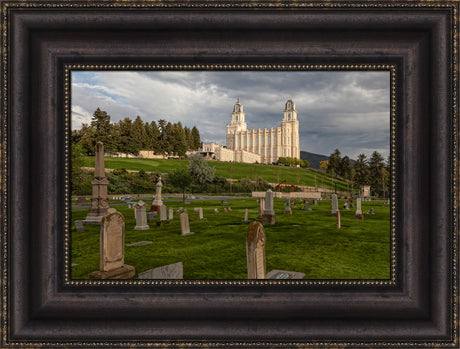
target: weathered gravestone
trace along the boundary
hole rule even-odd
[[[258,201],[258,218],[261,219],[265,209],[265,198],[259,198]]]
[[[105,177],[104,166],[104,148],[102,142],[98,141],[96,144],[95,155],[95,177],[91,182],[92,186],[92,190],[91,207],[84,221],[84,224],[93,224],[97,225],[101,224],[102,217],[106,216],[109,206],[109,202],[107,194],[107,187],[109,183],[108,179]]]
[[[363,220],[364,217],[361,208],[361,198],[357,198],[356,203],[357,208],[355,214],[355,219],[358,219]]]
[[[248,279],[265,279],[266,275],[265,246],[266,242],[266,238],[263,226],[260,222],[255,221],[250,223],[247,232],[246,243],[247,261]]]
[[[74,223],[75,227],[75,231],[78,232],[84,232],[85,230],[83,225],[83,221],[81,220],[76,220]]]
[[[222,201],[221,199],[221,205],[228,205],[228,200],[227,199],[223,199]]]
[[[189,222],[188,213],[186,212],[184,212],[180,214],[181,233],[182,236],[185,236],[195,234],[192,232],[190,232]]]
[[[305,201],[305,206],[304,210],[311,211],[312,211],[312,207],[311,209],[310,204],[308,200]]]
[[[203,208],[201,207],[198,207],[194,208],[194,211],[199,213],[199,219],[202,220],[204,219],[203,214]]]
[[[80,205],[85,204],[87,204],[87,200],[85,196],[81,196],[77,197],[77,199],[76,204]]]
[[[245,222],[245,223],[249,221],[248,214],[248,210],[246,207],[244,215],[244,219],[243,222]]]
[[[161,205],[160,208],[160,222],[166,221],[167,219],[167,209],[165,205]]]
[[[159,212],[160,210],[161,205],[163,205],[162,198],[162,187],[163,185],[161,181],[161,176],[160,176],[156,185],[156,192],[154,200],[153,200],[150,208],[150,212]]]
[[[315,199],[313,199],[313,205],[318,205],[318,201],[315,197]]]
[[[134,205],[134,209],[136,224],[134,230],[147,230],[150,228],[147,223],[146,208],[146,203],[141,200]]]
[[[169,220],[173,220],[173,218],[174,212],[172,208],[171,207],[168,211],[168,218]]]
[[[335,215],[338,209],[338,198],[336,194],[332,194],[331,201],[332,210],[331,211],[331,215]]]
[[[155,217],[157,213],[158,212],[147,212],[147,222],[150,222],[151,223],[155,221]]]
[[[131,266],[124,264],[124,256],[125,222],[123,215],[120,213],[115,211],[110,213],[102,218],[100,228],[100,270],[91,273],[89,278],[98,279],[129,279],[135,275],[135,268]]]
[[[290,204],[290,198],[287,198],[285,203],[285,207],[284,214],[292,214],[292,210]]]
[[[262,216],[262,222],[266,224],[275,224],[276,220],[276,218],[274,210],[274,197],[275,193],[273,193],[270,189],[266,192],[265,201],[265,207],[264,212]]]
[[[175,263],[155,268],[139,273],[138,278],[141,279],[183,279],[183,266],[182,262],[177,262],[179,263]]]
[[[279,270],[275,269],[273,270],[272,270],[266,274],[266,279],[282,280],[285,279],[301,279],[307,274],[299,272],[291,271]]]

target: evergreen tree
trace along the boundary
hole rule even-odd
[[[158,127],[154,120],[150,124],[150,132],[149,136],[151,139],[151,149],[157,154],[161,153],[160,143],[160,132]]]
[[[185,154],[187,150],[187,144],[185,132],[180,121],[178,123],[173,125],[174,141],[174,153],[179,156],[181,157],[185,156]]]
[[[104,151],[113,151],[113,144],[111,138],[111,130],[112,126],[110,122],[110,115],[107,114],[107,112],[103,111],[98,107],[93,114],[92,118],[91,125],[94,129],[94,140],[93,149],[98,141],[104,142]]]
[[[353,168],[355,172],[355,178],[354,178],[356,183],[361,186],[363,185],[367,185],[369,180],[369,170],[366,159],[366,155],[362,153],[358,155],[358,158],[355,163],[353,167]]]
[[[168,122],[164,128],[164,151],[170,155],[174,154],[174,130],[173,126],[171,122]]]
[[[327,169],[327,173],[332,174],[330,175],[335,176],[340,175],[341,161],[341,154],[339,150],[335,149],[336,150],[332,153],[331,153],[329,157],[329,161]]]
[[[168,175],[167,180],[168,178],[168,184],[169,184],[175,187],[180,188],[183,194],[183,199],[185,202],[185,192],[188,186],[192,183],[193,179],[189,171],[177,170],[172,173]]]
[[[131,120],[127,117],[122,120],[120,120],[118,124],[119,134],[119,143],[118,152],[134,154],[138,153],[137,142],[133,138],[133,129],[132,131],[133,125]]]
[[[376,151],[374,151],[371,156],[369,160],[369,183],[375,191],[379,191],[383,190],[385,182],[383,178],[386,176],[385,172],[385,166],[384,159],[382,155]]]
[[[200,134],[196,126],[193,126],[191,133],[192,141],[192,150],[197,150],[201,147],[201,143]]]
[[[81,148],[82,153],[86,154],[87,155],[94,155],[95,151],[95,146],[96,142],[95,141],[94,128],[90,126],[87,124],[82,124],[82,125],[81,129],[76,133],[79,135],[74,138],[79,141],[75,144],[78,144]]]
[[[192,150],[192,138],[191,131],[189,127],[185,126],[184,129],[185,136],[187,145],[187,150]]]
[[[352,169],[350,160],[348,156],[344,156],[341,161],[341,168],[340,172],[342,177],[346,179],[350,179],[351,177],[351,171]]]
[[[166,120],[162,119],[161,118],[158,122],[159,135],[158,140],[158,152],[162,154],[163,154],[167,151],[166,136]]]
[[[133,147],[134,152],[133,155],[138,155],[140,150],[145,148],[147,143],[147,135],[146,133],[144,124],[140,116],[137,116],[135,120],[132,124],[132,136],[134,148]]]

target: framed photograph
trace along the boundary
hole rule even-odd
[[[458,2],[350,2],[128,1],[2,1],[1,185],[2,191],[2,347],[149,347],[153,346],[194,347],[458,347],[458,290]]]

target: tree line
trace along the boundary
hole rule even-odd
[[[352,167],[350,159],[348,156],[341,157],[341,152],[337,148],[335,151],[331,153],[328,160],[321,161],[320,165],[320,169],[335,177],[340,177],[352,182],[352,189],[355,184],[359,186],[366,185],[370,185],[372,191],[374,195],[385,194],[389,186],[390,177],[389,158],[386,162],[380,152],[374,151],[368,160],[364,153],[360,154]]]
[[[94,112],[90,124],[83,124],[80,130],[73,130],[71,136],[72,144],[79,146],[84,154],[93,155],[95,150],[96,141],[102,141],[106,152],[116,152],[132,154],[137,156],[140,150],[150,150],[158,154],[176,155],[181,157],[185,156],[186,151],[199,149],[201,146],[200,134],[198,130],[194,125],[191,129],[180,122],[174,123],[168,122],[163,119],[158,120],[158,125],[155,121],[149,122],[143,122],[139,115],[134,121],[127,117],[114,124],[110,121],[111,117],[104,111],[98,108]]]

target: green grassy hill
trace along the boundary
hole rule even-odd
[[[216,169],[215,174],[226,178],[237,179],[245,178],[256,179],[260,177],[271,183],[276,183],[285,180],[295,185],[301,185],[314,187],[316,177],[316,186],[333,189],[337,181],[337,191],[348,191],[349,186],[346,182],[338,180],[332,180],[330,176],[316,170],[271,165],[257,164],[231,163],[227,162],[209,161],[208,164]],[[188,160],[166,159],[161,159],[115,158],[105,157],[105,167],[109,169],[119,169],[134,170],[138,171],[142,169],[152,172],[157,171],[164,173],[170,173],[176,170],[186,170],[188,166]],[[85,157],[85,167],[94,167],[95,160],[94,157]]]

